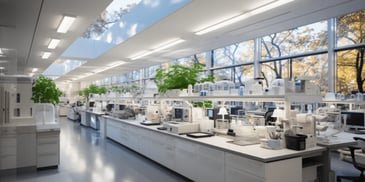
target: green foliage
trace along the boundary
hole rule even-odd
[[[59,103],[59,98],[62,94],[61,90],[56,87],[56,85],[53,80],[42,75],[40,76],[39,76],[35,82],[32,87],[32,99],[34,103],[50,103],[55,104]]]
[[[202,101],[204,102],[199,101],[197,102],[192,102],[193,107],[209,108],[213,108],[213,104],[212,101]]]
[[[107,92],[107,88],[103,86],[98,86],[94,84],[92,84],[90,85],[79,92],[79,95],[88,98],[89,95],[92,94],[105,94]]]
[[[114,87],[113,85],[110,89],[111,92],[115,92],[120,94],[122,91],[119,87],[114,85]]]
[[[158,69],[156,73],[155,80],[159,92],[164,93],[168,90],[173,89],[183,89],[187,88],[189,84],[193,85],[196,83],[200,83],[206,81],[214,81],[214,77],[211,75],[206,78],[198,79],[199,73],[203,72],[203,66],[198,64],[194,64],[190,67],[178,65],[174,65],[165,70],[166,69]]]

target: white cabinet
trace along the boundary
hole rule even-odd
[[[253,182],[280,182],[284,181],[297,182],[302,182],[302,158],[298,157],[270,162],[267,163],[252,159],[230,152],[186,139],[152,130],[130,124],[120,121],[107,118],[106,136],[128,147],[178,173],[192,180],[200,182],[240,182],[244,181]]]
[[[24,167],[28,167],[37,165],[36,164],[36,134],[34,130],[32,133],[28,133],[20,134],[17,135],[17,168]]]
[[[107,119],[106,128],[106,136],[111,139],[112,139],[117,142],[128,147],[129,147],[129,128],[128,124],[126,124],[116,121],[109,119]]]
[[[203,182],[223,182],[225,179],[225,169],[224,156],[224,152],[220,150],[214,149],[214,148],[201,145],[199,145],[198,148],[198,160],[199,166],[197,170],[198,172],[198,180],[196,181]]]
[[[35,127],[23,126],[25,127],[4,127],[0,128],[0,170],[11,169],[26,167],[31,167],[36,165],[36,146],[35,142],[36,140]]]
[[[58,166],[59,165],[60,155],[60,146],[59,131],[49,131],[45,132],[37,132],[37,168]]]
[[[265,163],[245,158],[238,155],[233,154],[229,153],[225,153],[225,182],[239,182],[243,179],[251,182],[279,182],[286,181],[297,182],[301,182],[302,170],[302,158],[300,157],[283,160],[275,161],[276,162]]]
[[[16,141],[16,135],[14,134],[7,134],[1,133],[0,138],[0,170],[11,169],[16,168],[17,163],[16,158],[16,146],[17,148]]]
[[[184,176],[185,176],[197,182],[199,164],[198,160],[197,151],[197,144],[179,139],[177,139],[176,142],[176,152],[175,156],[176,162],[176,171]]]

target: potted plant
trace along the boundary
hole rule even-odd
[[[56,85],[53,80],[49,78],[42,75],[37,78],[33,84],[32,89],[32,96],[31,98],[35,104],[33,108],[34,115],[36,120],[36,122],[44,124],[46,123],[46,119],[49,122],[55,122],[55,110],[54,105],[58,103],[59,103],[59,98],[62,94],[61,90],[56,87]]]
[[[197,83],[201,83],[207,81],[213,81],[214,77],[211,75],[207,76],[209,77],[199,79],[199,74],[204,71],[203,70],[203,66],[199,64],[195,63],[190,67],[186,66],[178,65],[174,65],[166,69],[158,69],[156,73],[155,80],[158,90],[161,93],[166,93],[166,91],[173,89],[178,89],[180,90],[188,88],[189,85],[193,85]]]

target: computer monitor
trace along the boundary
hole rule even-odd
[[[207,115],[207,116],[210,120],[214,120],[214,109],[207,109],[207,113],[206,111]]]
[[[173,115],[173,119],[176,120],[182,121],[184,118],[183,119],[184,115],[184,109],[182,108],[174,108],[173,111],[174,112]]]
[[[95,106],[95,102],[94,101],[90,101],[89,103],[89,107],[92,108]]]
[[[114,104],[108,104],[106,105],[106,109],[109,113],[110,112],[114,109]]]
[[[119,105],[119,110],[121,111],[125,109],[126,107],[126,105]]]
[[[347,128],[352,129],[365,129],[365,111],[342,111],[341,114],[341,119],[342,123],[346,124]]]

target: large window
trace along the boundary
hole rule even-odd
[[[237,84],[241,84],[246,80],[254,77],[255,69],[259,69],[266,80],[267,86],[275,79],[279,77],[284,78],[293,78],[296,76],[310,76],[314,78],[313,82],[320,87],[322,92],[334,89],[329,87],[328,83],[336,78],[336,91],[345,94],[350,94],[354,91],[364,92],[365,88],[364,82],[365,78],[364,58],[365,54],[365,10],[356,12],[336,18],[336,32],[329,32],[336,35],[335,45],[336,60],[328,60],[328,54],[332,54],[332,49],[328,51],[329,45],[328,34],[328,21],[327,20],[314,23],[289,30],[261,37],[261,51],[260,66],[254,68],[255,40],[250,40],[197,54],[159,65],[150,67],[144,69],[144,76],[140,77],[136,71],[117,77],[123,83],[131,83],[132,80],[137,81],[141,79],[153,78],[157,68],[165,68],[173,64],[185,65],[186,66],[196,63],[205,65],[208,70],[214,70],[203,73],[202,77],[212,73],[217,80],[232,80]],[[336,77],[329,78],[329,73],[333,73],[328,66],[329,61],[336,61]],[[100,80],[103,84],[109,82],[106,80]],[[114,84],[116,78],[113,77],[111,82]]]
[[[341,46],[357,44],[365,42],[365,10],[360,11],[350,14],[345,15],[337,18],[337,23],[336,33],[337,37],[337,46]]]
[[[301,53],[319,50],[325,49],[328,47],[327,28],[327,21],[323,21],[315,23],[290,30],[277,33],[262,37],[262,59],[264,60],[269,59],[298,54]]]
[[[365,76],[364,61],[365,47],[361,48],[343,51],[337,53],[337,78],[336,83],[337,81],[336,88],[337,92],[339,92],[345,94],[350,94],[355,91],[357,91],[364,92],[365,88],[364,82]]]
[[[221,67],[235,65],[243,63],[253,62],[254,58],[254,42],[255,41],[251,40],[250,41],[246,41],[241,43],[232,44],[232,45],[221,48],[214,50],[213,57],[214,67]]]
[[[341,93],[348,94],[352,93],[353,91],[357,91],[364,92],[365,88],[364,82],[365,78],[365,70],[364,66],[365,58],[365,46],[360,46],[355,48],[338,52],[337,53],[337,79],[336,90]],[[337,38],[337,47],[353,45],[352,46],[358,45],[365,42],[365,10],[356,12],[342,16],[337,18],[337,28],[336,32]]]

